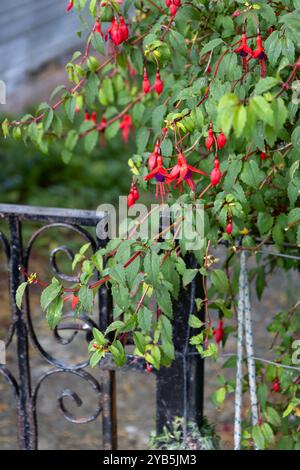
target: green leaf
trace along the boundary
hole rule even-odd
[[[142,154],[144,152],[147,145],[149,139],[150,133],[149,129],[143,127],[138,130],[136,137],[137,150],[138,154]]]
[[[80,303],[82,309],[88,312],[92,312],[93,311],[94,299],[93,290],[88,287],[89,286],[83,285],[80,289],[79,293]]]
[[[256,161],[252,160],[246,162],[245,161],[243,170],[240,177],[242,181],[252,188],[257,189],[264,178],[264,173],[260,170],[258,165]]]
[[[102,350],[97,350],[91,355],[90,359],[89,364],[91,368],[94,368],[100,361],[105,355],[105,352]]]
[[[261,425],[261,429],[263,434],[266,441],[266,442],[270,444],[274,442],[275,438],[273,431],[271,427],[268,423],[264,423]]]
[[[227,277],[224,271],[223,271],[219,269],[215,269],[211,274],[211,281],[216,290],[223,293],[227,293],[229,290],[229,285]]]
[[[159,132],[161,130],[163,123],[164,116],[166,112],[166,107],[165,105],[161,105],[157,107],[156,107],[153,112],[152,115],[152,126],[154,130],[155,133]]]
[[[266,416],[267,419],[270,424],[277,427],[281,426],[281,419],[279,415],[275,409],[271,407],[267,407],[265,412]]]
[[[241,105],[236,108],[233,119],[233,127],[237,138],[239,138],[242,134],[246,124],[247,118],[247,110],[245,106]]]
[[[41,306],[44,311],[46,311],[50,304],[60,295],[62,291],[62,287],[58,280],[56,278],[52,278],[52,282],[49,286],[45,288],[41,295]]]
[[[63,298],[60,296],[54,299],[50,304],[47,310],[47,316],[46,314],[48,324],[51,329],[53,329],[60,323],[62,315],[63,303]]]
[[[65,102],[65,110],[68,117],[71,122],[72,123],[73,123],[75,115],[76,107],[76,98],[75,96],[71,96],[67,98]]]
[[[94,327],[93,330],[92,329],[94,339],[98,345],[103,346],[108,342],[101,331]]]
[[[257,225],[259,229],[261,235],[264,235],[268,233],[271,229],[273,225],[274,219],[269,213],[264,212],[260,212],[258,215]]]
[[[299,126],[294,129],[294,130],[291,137],[291,141],[295,149],[300,149],[300,126]]]
[[[266,78],[261,78],[256,85],[254,90],[255,94],[260,95],[271,89],[277,85],[278,85],[279,82],[277,78],[273,77],[264,77]]]
[[[215,38],[207,43],[202,49],[200,53],[200,57],[213,50],[217,47],[222,44],[224,44],[224,42],[222,38]]]
[[[118,331],[122,330],[123,327],[124,329],[125,323],[121,321],[114,321],[109,325],[105,331],[105,336],[109,333],[113,331]]]
[[[134,342],[138,350],[141,354],[144,354],[146,349],[146,345],[145,338],[143,334],[139,332],[134,332],[133,334]]]
[[[263,433],[261,427],[257,425],[252,428],[252,434],[254,441],[259,449],[262,450],[265,448],[265,438]]]
[[[268,389],[266,384],[259,384],[257,389],[257,393],[258,399],[259,402],[263,411],[265,410],[267,399],[268,393]]]
[[[199,271],[198,269],[186,269],[183,275],[183,286],[185,287],[192,282],[195,277]]]
[[[265,122],[271,126],[274,124],[274,114],[272,109],[270,103],[268,103],[264,97],[260,96],[256,96],[249,99],[249,106],[255,113],[258,119],[259,119]]]
[[[220,99],[218,107],[218,120],[219,126],[227,136],[228,135],[233,124],[233,120],[236,112],[236,109],[239,105],[239,100],[236,95],[230,93],[225,95]]]
[[[84,138],[84,142],[85,150],[90,154],[95,147],[97,143],[99,135],[98,131],[95,130],[91,132]]]
[[[173,311],[171,297],[169,293],[165,288],[158,286],[155,290],[155,295],[157,302],[159,306],[166,315],[171,319]]]
[[[24,283],[20,284],[17,290],[16,295],[16,304],[19,309],[21,309],[22,305],[22,301],[24,293],[28,284],[28,282],[22,282]]]
[[[143,307],[139,310],[138,315],[138,323],[139,327],[143,330],[144,333],[149,333],[151,326],[152,318],[152,314],[150,310],[146,307]]]
[[[188,322],[191,327],[197,329],[201,328],[204,324],[198,317],[194,315],[190,315],[189,317],[189,321]]]
[[[115,340],[112,345],[109,346],[109,351],[112,353],[114,361],[117,367],[122,367],[126,362],[126,357],[124,349],[122,344],[119,340]]]
[[[146,256],[144,260],[144,266],[145,272],[146,272],[152,286],[156,286],[157,285],[159,281],[159,277],[161,261],[160,257],[157,253],[153,251],[149,251]]]

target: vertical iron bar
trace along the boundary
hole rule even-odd
[[[18,437],[19,447],[23,450],[30,450],[34,449],[35,435],[35,428],[32,410],[31,391],[31,379],[29,359],[28,331],[24,312],[17,307],[16,302],[16,292],[18,287],[23,280],[18,267],[23,264],[23,257],[22,240],[21,225],[17,216],[9,216],[9,224],[11,239],[11,255],[9,263],[9,278],[10,300],[12,306],[16,332],[17,344],[17,349],[19,376],[19,396],[17,414],[18,412]]]
[[[189,340],[193,333],[188,324],[188,319],[190,314],[196,314],[196,309],[195,298],[203,298],[202,276],[199,273],[187,289],[181,288],[178,300],[173,305],[173,336],[176,354],[176,359],[170,367],[161,369],[157,375],[157,433],[160,434],[163,430],[164,426],[170,427],[175,417],[184,417],[185,427],[188,421],[196,423],[201,427],[203,416],[204,369],[204,360],[198,355],[189,355],[188,353],[192,351]],[[186,259],[187,268],[196,268],[196,260],[192,255],[188,255]],[[199,316],[202,321],[204,320],[204,310],[201,310]]]
[[[116,379],[115,372],[110,370],[103,370],[99,369],[100,373],[100,379],[102,394],[102,416],[103,438],[103,450],[117,450],[117,416],[116,393]],[[99,326],[101,331],[105,331],[111,319],[112,311],[112,298],[110,290],[104,285],[102,285],[99,290]],[[100,240],[98,244],[99,248],[107,243]]]

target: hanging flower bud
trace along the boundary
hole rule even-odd
[[[213,331],[213,335],[216,342],[218,344],[222,342],[224,336],[223,321],[221,320],[219,320],[219,324],[217,328]]]
[[[272,387],[274,392],[277,393],[280,391],[280,385],[278,377],[277,379],[276,377],[273,383],[273,387]]]
[[[151,364],[147,363],[146,366],[146,371],[149,375],[150,374],[153,372],[153,366]]]
[[[176,15],[178,8],[173,2],[170,6],[170,14],[174,17]]]
[[[91,118],[88,112],[85,112],[85,121],[90,121],[91,119]]]
[[[95,29],[94,27],[95,32],[100,34],[101,36],[102,37],[103,37],[103,33],[101,29],[101,25],[99,19],[97,19],[95,25]]]
[[[67,6],[66,11],[68,12],[72,9],[74,5],[73,0],[70,0]]]
[[[140,197],[139,192],[136,185],[134,185],[133,188],[132,193],[134,197],[136,203],[137,199],[138,201]]]
[[[97,122],[97,114],[95,110],[92,114],[91,119],[96,125]]]
[[[261,152],[260,154],[260,158],[262,161],[266,160],[268,156],[266,152]]]
[[[145,66],[144,71],[143,81],[142,85],[144,94],[146,94],[150,91],[151,87],[151,85],[148,76],[147,71]]]
[[[119,45],[122,43],[123,39],[121,30],[118,22],[116,17],[115,16],[111,23],[111,25],[108,31],[111,39],[114,44]]]
[[[217,145],[220,150],[226,145],[227,141],[225,134],[222,132],[218,135],[217,140]]]
[[[134,196],[132,192],[131,191],[127,197],[127,204],[128,208],[130,208],[135,204],[135,200]]]
[[[214,130],[210,129],[208,131],[208,137],[207,137],[205,142],[206,148],[209,151],[213,145],[214,143],[214,136],[213,131]]]
[[[165,4],[167,8],[169,8],[171,4],[171,0],[165,0]]]
[[[218,185],[221,180],[222,175],[219,167],[219,163],[218,159],[215,159],[214,162],[214,168],[211,173],[210,176],[211,184],[213,187],[217,185]]]
[[[161,81],[160,72],[161,71],[157,70],[155,84],[154,82],[154,87],[157,94],[160,95],[162,93],[164,85],[162,79]]]
[[[120,29],[122,37],[122,41],[126,42],[129,36],[129,33],[128,26],[127,26],[123,17],[124,16],[120,16]]]
[[[226,231],[227,235],[231,235],[233,228],[232,220],[230,219],[228,222],[228,223],[226,227]]]
[[[131,116],[129,114],[125,114],[127,115],[124,115],[123,119],[120,123],[120,126],[119,126],[122,131],[122,136],[124,143],[128,143],[129,137],[130,132],[133,124]]]

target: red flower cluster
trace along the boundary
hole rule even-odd
[[[162,93],[164,86],[162,79],[161,81],[160,72],[158,68],[156,75],[156,79],[154,84],[154,88],[157,94],[159,95]],[[144,94],[145,94],[149,93],[151,89],[151,85],[147,72],[146,68],[144,68],[144,73],[142,85],[143,90]]]
[[[115,16],[113,19],[111,23],[111,25],[106,34],[105,39],[107,40],[109,34],[111,40],[115,45],[119,45],[123,42],[127,41],[129,34],[128,26],[126,24],[124,19],[121,15],[120,18],[120,22]]]
[[[129,114],[125,114],[119,126],[122,131],[122,136],[124,143],[128,143],[130,132],[132,128],[133,124],[131,116]]]
[[[127,197],[127,204],[128,208],[131,208],[139,198],[139,193],[136,185],[133,181],[132,183],[129,195]]]
[[[179,7],[181,6],[181,0],[165,0],[165,5],[166,3],[167,8],[169,8],[170,14],[173,16],[175,16]]]

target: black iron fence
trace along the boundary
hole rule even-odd
[[[8,205],[0,205],[0,218],[7,227],[8,233],[0,232],[0,237],[8,264],[9,292],[11,319],[5,343],[8,349],[15,337],[17,350],[18,374],[13,374],[9,364],[0,364],[0,372],[12,389],[16,400],[15,410],[17,419],[16,434],[20,449],[37,449],[39,441],[37,410],[38,406],[37,402],[41,386],[46,379],[65,373],[78,376],[94,389],[96,396],[96,410],[92,416],[78,418],[67,409],[66,398],[72,399],[77,406],[81,406],[82,400],[76,393],[68,389],[64,389],[58,398],[58,404],[66,420],[78,425],[99,419],[99,426],[102,425],[103,449],[117,449],[117,424],[115,367],[112,358],[108,355],[101,363],[95,374],[91,375],[87,362],[68,364],[63,360],[58,359],[45,350],[39,339],[32,320],[30,290],[27,290],[24,306],[21,311],[16,305],[15,296],[19,284],[24,281],[20,265],[27,271],[33,246],[50,229],[68,229],[90,243],[94,252],[104,243],[97,239],[95,229],[102,216],[90,211],[45,208]],[[203,361],[190,350],[189,339],[192,333],[188,325],[188,317],[195,309],[195,298],[201,297],[201,279],[196,277],[187,289],[182,289],[178,300],[174,306],[174,338],[176,353],[176,359],[171,367],[161,369],[156,375],[156,385],[157,401],[156,412],[157,432],[160,433],[165,425],[169,426],[176,416],[184,417],[185,423],[192,421],[201,425],[203,410]],[[94,325],[104,331],[111,319],[112,309],[110,293],[104,284],[100,290],[96,320],[82,314],[79,321],[65,325],[63,316],[62,322],[53,333],[55,340],[67,347],[78,330],[84,331],[87,343],[91,338],[91,331]],[[64,244],[51,249],[50,258],[50,266],[54,274],[65,281],[74,282],[75,278],[60,272],[57,261],[57,255],[62,252],[72,259],[73,251]],[[45,362],[45,370],[36,380],[32,379],[31,361],[29,345],[31,342]],[[135,370],[145,373],[145,364],[142,359],[128,354],[125,369],[129,372]],[[31,227],[32,232],[27,243],[23,243],[22,231],[26,222],[26,230]],[[60,334],[64,329],[73,330],[73,335],[67,340]],[[189,267],[194,267],[195,262],[191,256],[187,261]]]

